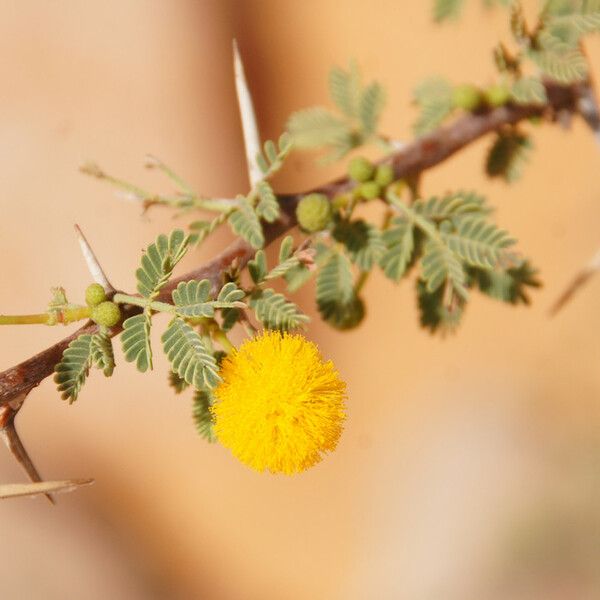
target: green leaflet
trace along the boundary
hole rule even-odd
[[[260,181],[257,186],[258,199],[258,203],[256,207],[256,214],[261,218],[270,223],[274,222],[280,216],[280,208],[279,203],[273,190],[267,181]]]
[[[449,249],[469,265],[484,268],[493,268],[501,258],[502,251],[515,243],[506,231],[499,229],[492,223],[487,223],[482,219],[474,217],[462,219],[457,225],[455,231],[441,234]]]
[[[350,262],[346,255],[332,250],[329,256],[318,272],[316,289],[318,309],[324,320],[338,329],[349,329],[359,324],[364,315],[364,306],[361,299],[356,296],[354,288]]]
[[[255,290],[250,297],[250,306],[255,312],[257,318],[267,329],[275,329],[284,331],[298,328],[310,320],[307,315],[302,314],[297,305],[292,302],[287,300],[283,294],[277,293],[272,289]]]
[[[168,236],[160,234],[154,243],[150,245],[141,260],[141,266],[136,272],[138,293],[149,299],[154,299],[170,277],[175,266],[184,255],[187,250],[189,239],[182,230],[175,230]]]
[[[433,15],[434,20],[438,23],[447,20],[456,18],[459,16],[465,0],[434,0]]]
[[[175,318],[169,325],[162,337],[164,351],[170,361],[172,370],[185,380],[189,384],[197,388],[214,388],[220,381],[217,364],[213,356],[206,347],[201,337],[193,328],[180,318]]]
[[[91,348],[92,336],[88,334],[84,334],[79,336],[68,345],[64,352],[61,361],[55,366],[55,370],[54,380],[57,384],[57,388],[61,395],[62,399],[67,400],[71,403],[77,400],[79,393],[85,382],[88,375],[91,364]]]
[[[420,215],[432,221],[442,221],[446,219],[474,215],[485,215],[490,212],[486,204],[485,198],[474,192],[468,192],[460,191],[447,194],[440,197],[435,196],[426,200],[420,199],[414,202],[413,209]]]
[[[588,73],[587,61],[581,51],[570,43],[566,43],[557,37],[546,32],[541,32],[538,38],[540,47],[529,51],[528,55],[546,76],[560,83],[568,84],[584,80]]]
[[[406,219],[398,217],[393,219],[390,228],[383,233],[383,241],[385,245],[385,250],[380,259],[379,263],[385,275],[394,282],[398,282],[403,277],[412,258],[415,242],[413,224]]]
[[[352,148],[354,144],[352,130],[344,120],[333,115],[328,109],[321,107],[314,107],[295,112],[290,117],[287,124],[287,129],[291,136],[295,147],[305,149],[327,146],[339,149]]]
[[[151,318],[149,313],[145,312],[126,319],[123,324],[123,332],[121,336],[122,348],[127,362],[135,362],[137,369],[141,372],[145,372],[149,369],[152,370],[152,351],[150,341]]]
[[[245,293],[237,287],[235,283],[229,282],[222,288],[217,300],[210,300],[211,282],[205,279],[200,281],[194,280],[186,282],[180,282],[172,294],[173,300],[176,307],[176,315],[186,318],[195,317],[205,317],[210,318],[214,317],[215,309],[235,308],[237,303],[244,297]]]
[[[452,86],[446,81],[438,77],[434,77],[426,80],[419,85],[414,91],[413,98],[414,102],[420,109],[420,114],[418,119],[413,126],[413,131],[416,136],[421,136],[430,132],[439,126],[454,109],[452,97]]]
[[[169,385],[173,388],[176,394],[179,394],[189,387],[189,384],[177,373],[169,370],[168,377]]]
[[[545,104],[548,100],[545,87],[540,79],[536,77],[522,77],[514,83],[511,89],[511,95],[513,100],[519,104]]]
[[[537,276],[537,270],[532,267],[527,261],[523,261],[519,266],[506,269],[485,270],[477,269],[473,269],[469,270],[469,275],[477,285],[481,292],[493,298],[513,305],[522,304],[528,305],[530,300],[528,293],[530,289],[540,288],[541,284]]]
[[[353,262],[363,271],[369,271],[379,260],[386,249],[382,237],[381,232],[373,225],[363,220],[347,221],[343,220],[336,223],[332,233],[334,239],[343,243],[347,250]]]
[[[363,136],[368,137],[376,133],[380,114],[384,105],[384,91],[380,84],[374,82],[365,88],[361,95],[359,103],[358,117],[360,121]]]
[[[430,292],[424,282],[419,280],[417,283],[417,300],[419,312],[419,318],[421,326],[432,334],[439,331],[443,335],[454,332],[458,326],[464,313],[465,302],[459,298],[456,298],[455,304],[451,307],[446,306],[444,302],[444,290],[443,286],[434,292]]]
[[[521,175],[523,167],[533,146],[529,137],[514,129],[509,129],[498,133],[488,153],[486,160],[486,172],[489,177],[497,177],[502,178],[509,183],[516,181]]]
[[[443,287],[443,284],[447,281],[451,284],[454,291],[462,298],[466,300],[469,296],[465,285],[466,281],[466,276],[462,264],[454,252],[444,243],[431,237],[425,244],[421,264],[422,271],[421,275],[426,284],[426,289],[430,294]]]
[[[214,423],[212,413],[209,411],[213,401],[211,394],[205,390],[198,390],[194,391],[192,416],[196,429],[200,436],[204,438],[210,443],[216,442],[217,438],[214,432]]]
[[[91,358],[92,362],[97,368],[101,369],[106,377],[111,376],[114,370],[115,364],[112,341],[106,331],[100,331],[93,335],[91,341]]]
[[[268,140],[264,143],[263,152],[259,152],[256,158],[259,167],[265,179],[271,176],[282,167],[285,159],[291,150],[293,145],[291,136],[287,133],[282,133],[276,145],[273,141]]]
[[[264,237],[260,221],[253,207],[248,201],[244,199],[240,203],[239,207],[228,215],[228,221],[234,233],[240,236],[250,243],[254,249],[260,249],[264,244]]]

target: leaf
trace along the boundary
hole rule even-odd
[[[584,80],[588,73],[587,61],[580,50],[552,35],[542,33],[539,37],[540,45],[540,50],[530,50],[528,55],[546,76],[562,84],[568,84]]]
[[[545,87],[540,79],[536,77],[523,77],[514,83],[511,89],[511,95],[514,101],[519,104],[546,104],[548,100]]]
[[[470,275],[475,281],[481,292],[495,299],[514,305],[523,304],[527,305],[531,303],[528,294],[529,289],[541,287],[541,283],[537,277],[538,271],[532,267],[528,261],[523,261],[519,266],[507,269],[484,270],[478,269],[474,269],[470,270]]]
[[[61,395],[62,399],[67,400],[71,403],[77,400],[80,391],[84,384],[89,373],[92,358],[91,353],[91,348],[92,336],[88,334],[84,334],[79,336],[70,343],[63,353],[61,361],[54,368],[55,373],[54,380],[57,384],[57,388]]]
[[[256,209],[256,214],[261,218],[270,223],[274,222],[280,216],[280,206],[276,196],[271,187],[266,181],[260,181],[257,186],[257,191],[259,200]]]
[[[453,110],[452,91],[452,86],[447,82],[440,78],[430,78],[419,85],[414,92],[414,102],[420,107],[421,113],[418,119],[413,126],[413,131],[416,136],[421,136],[426,134],[438,127]]]
[[[283,133],[279,139],[277,145],[272,140],[267,140],[264,144],[263,148],[264,152],[259,152],[256,158],[257,163],[265,179],[271,176],[282,167],[285,159],[293,147],[292,139],[288,133]]]
[[[320,313],[325,320],[337,326],[346,320],[351,309],[356,307],[357,299],[354,290],[350,261],[345,255],[339,252],[333,251],[318,272],[316,287],[317,305]]]
[[[223,318],[221,326],[222,330],[226,333],[231,330],[240,319],[242,315],[241,311],[237,308],[232,308],[230,309],[224,309],[222,312],[222,316]]]
[[[214,303],[217,308],[232,308],[234,304],[238,303],[244,298],[246,294],[243,290],[239,288],[235,282],[227,282],[221,289],[215,302]]]
[[[192,412],[194,423],[199,434],[210,443],[216,442],[217,438],[214,432],[214,423],[212,414],[210,408],[213,402],[211,394],[204,390],[195,390],[193,401],[193,412]]]
[[[197,388],[214,388],[220,381],[217,364],[213,356],[206,347],[201,337],[193,328],[180,318],[175,318],[169,325],[162,337],[164,351],[171,364],[171,368],[189,384]]]
[[[439,331],[443,335],[454,332],[458,326],[464,311],[465,302],[459,299],[451,308],[447,307],[444,301],[444,288],[440,287],[434,292],[429,292],[426,285],[423,281],[417,280],[417,298],[420,324],[425,329],[429,330],[432,334]]]
[[[434,0],[433,18],[436,22],[440,23],[446,20],[457,18],[460,14],[463,4],[463,0]]]
[[[456,231],[451,233],[441,233],[442,237],[447,244],[450,250],[463,260],[467,265],[483,268],[493,268],[501,258],[502,251],[516,242],[506,231],[499,229],[492,223],[487,223],[481,219],[475,217],[461,220],[457,225]]]
[[[228,220],[233,232],[240,236],[251,244],[253,248],[258,249],[264,245],[264,237],[261,225],[259,219],[252,206],[247,200],[243,200],[238,208],[229,214]]]
[[[314,271],[302,264],[299,264],[292,268],[285,273],[284,277],[287,283],[287,290],[291,293],[295,292],[308,282],[313,275]]]
[[[309,321],[308,316],[302,314],[297,305],[292,302],[287,300],[284,295],[269,288],[269,289],[255,291],[250,297],[250,306],[255,312],[257,318],[266,328],[285,331],[297,328]]]
[[[384,91],[380,84],[374,82],[366,87],[361,93],[358,114],[360,121],[363,135],[366,138],[376,133],[377,129],[378,120],[384,105]]]
[[[293,250],[293,238],[290,234],[282,240],[280,247],[279,254],[279,262],[281,263],[291,257]]]
[[[442,287],[448,281],[456,293],[465,300],[469,296],[465,286],[466,280],[465,272],[459,259],[446,244],[436,239],[431,238],[425,243],[423,256],[421,257],[422,277],[426,284],[426,290],[430,293],[434,292]]]
[[[150,245],[142,257],[141,266],[136,272],[138,293],[151,300],[157,296],[160,290],[169,279],[176,265],[186,252],[189,241],[182,230],[174,230],[169,237],[160,234],[154,243]]]
[[[385,250],[385,246],[382,239],[381,232],[373,225],[363,220],[358,220],[354,221],[339,221],[336,225],[332,233],[333,237],[344,244],[353,262],[363,271],[369,271],[379,260]]]
[[[177,287],[172,293],[172,297],[177,310],[178,315],[184,317],[213,317],[215,312],[213,304],[209,302],[211,287],[211,282],[206,279],[200,281],[194,280],[186,282],[180,282]]]
[[[176,394],[179,394],[189,387],[189,384],[177,373],[169,370],[168,376],[169,384],[174,390]]]
[[[383,233],[383,239],[386,249],[379,262],[380,265],[386,276],[394,282],[398,282],[405,273],[410,262],[414,248],[414,231],[413,224],[406,219],[402,218],[394,218],[390,228]]]
[[[121,336],[122,348],[127,362],[135,362],[137,369],[141,372],[145,372],[149,369],[152,370],[152,351],[150,343],[150,329],[151,325],[150,316],[147,312],[126,319],[123,324],[123,332]]]
[[[529,137],[515,130],[505,130],[497,133],[497,136],[487,155],[486,164],[486,171],[489,177],[500,177],[509,183],[516,181],[521,175],[523,166],[526,161],[532,146],[531,141]]]
[[[255,284],[259,284],[264,280],[267,275],[268,271],[268,267],[265,253],[262,249],[256,252],[254,259],[253,259],[248,262],[248,269],[252,279]]]
[[[349,72],[339,67],[334,67],[330,70],[329,79],[329,89],[331,97],[339,110],[349,118],[353,118],[357,116],[361,85],[360,80],[360,73],[355,62],[351,62]]]
[[[101,369],[106,377],[110,377],[112,375],[115,366],[114,353],[111,339],[105,331],[100,331],[93,335],[91,341],[91,361],[97,368]]]
[[[352,129],[346,122],[332,114],[328,109],[321,107],[313,107],[293,113],[288,120],[287,129],[291,136],[295,147],[302,149],[329,146],[339,147],[339,145],[353,147],[353,134]]]
[[[414,210],[419,214],[431,221],[442,221],[446,219],[469,215],[484,215],[489,213],[485,198],[473,192],[458,191],[441,197],[434,196],[426,200],[422,199],[417,200],[413,205]]]

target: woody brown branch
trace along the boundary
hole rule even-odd
[[[484,135],[535,116],[545,116],[552,119],[561,111],[575,113],[578,99],[590,91],[589,83],[567,86],[547,84],[548,103],[544,105],[533,105],[523,106],[510,104],[491,110],[486,110],[462,116],[446,127],[442,127],[410,144],[380,162],[392,165],[397,179],[415,176],[425,170],[437,165]],[[52,373],[69,343],[81,334],[95,332],[97,328],[91,321],[72,334],[47,349],[0,374],[0,406],[24,397]],[[216,289],[221,285],[224,272],[234,263],[242,269],[254,255],[255,251],[245,240],[238,239],[205,265],[173,279],[161,290],[159,300],[170,301],[170,294],[180,281],[208,278]],[[265,241],[267,245],[296,225],[295,206],[304,193],[300,194],[282,194],[278,196],[282,209],[282,217],[277,223],[265,226]],[[353,184],[348,178],[344,177],[309,191],[323,193],[331,198],[350,189]],[[129,307],[127,316],[140,312],[139,308]],[[122,330],[118,327],[111,330],[112,337],[119,334]]]

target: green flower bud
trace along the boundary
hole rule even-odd
[[[480,90],[476,87],[470,84],[462,84],[453,89],[452,97],[453,103],[455,107],[463,109],[467,111],[472,111],[480,106],[482,99]]]
[[[301,199],[296,209],[296,216],[301,228],[308,232],[316,232],[325,229],[331,220],[332,212],[332,207],[326,195],[318,193],[311,193]]]
[[[485,100],[488,105],[492,107],[497,107],[505,105],[510,100],[511,96],[510,89],[506,86],[502,84],[494,84],[487,88],[484,93]]]
[[[393,182],[395,177],[393,167],[390,165],[379,165],[376,170],[374,181],[382,187],[386,187]]]
[[[95,306],[106,300],[106,293],[102,285],[97,283],[93,283],[88,286],[85,291],[85,295],[86,303],[91,307]]]
[[[375,169],[373,164],[364,157],[355,157],[350,162],[348,168],[349,177],[358,182],[365,182],[371,180],[374,174]]]
[[[92,308],[91,318],[99,325],[102,325],[106,327],[112,327],[119,323],[121,316],[121,312],[118,305],[110,301],[105,301]]]
[[[345,195],[338,195],[333,198],[331,203],[334,211],[338,211],[342,210],[347,207],[349,201],[349,197]]]
[[[368,181],[360,185],[359,192],[361,197],[366,200],[371,200],[380,197],[381,193],[381,186],[377,183],[373,181]]]

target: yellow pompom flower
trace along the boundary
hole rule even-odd
[[[226,447],[243,463],[260,472],[268,470],[274,473],[292,474],[303,471],[320,461],[324,453],[334,450],[340,436],[345,415],[344,404],[346,389],[331,361],[324,362],[316,345],[300,335],[267,331],[244,342],[241,347],[223,360],[220,373],[222,381],[214,391],[215,400],[211,409],[215,420],[214,430],[220,443]]]

